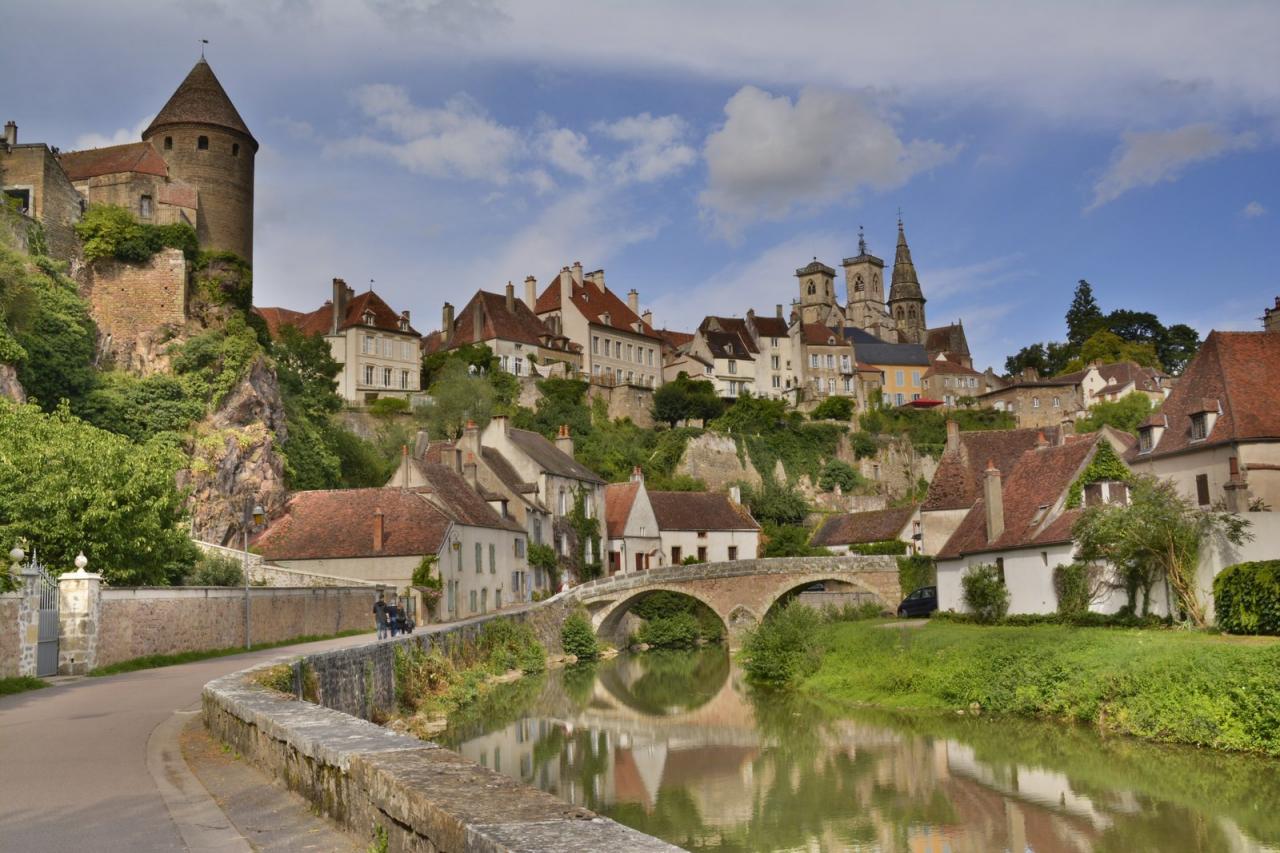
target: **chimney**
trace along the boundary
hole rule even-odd
[[[408,488],[409,476],[409,453],[407,443],[402,446],[401,464],[400,468],[401,472],[401,488]]]
[[[477,343],[483,340],[484,332],[484,303],[482,298],[475,301],[475,310],[473,311],[472,332],[473,333],[472,342]]]
[[[332,301],[331,333],[336,335],[345,318],[347,303],[347,290],[345,281],[339,278],[333,278],[332,283],[333,294]]]
[[[602,294],[605,290],[605,277],[603,269],[599,269],[588,274],[587,273],[586,279],[594,284]]]
[[[581,261],[575,261],[572,266],[572,277],[575,284],[581,286],[583,283],[583,269]]]
[[[1224,485],[1226,507],[1229,512],[1237,514],[1248,512],[1250,500],[1248,483],[1240,467],[1238,457],[1229,457],[1229,480]]]
[[[653,323],[653,315],[651,310],[646,310],[641,316],[642,321],[647,325],[652,327]]]
[[[443,306],[442,315],[442,327],[441,331],[444,342],[446,346],[452,343],[454,331],[454,308],[451,303],[445,302]]]
[[[1280,331],[1280,296],[1275,297],[1275,303],[1273,308],[1264,308],[1263,325],[1264,331],[1269,332],[1276,332]],[[16,140],[16,128],[15,130],[15,142]],[[8,128],[6,128],[6,133],[8,132]]]
[[[642,469],[638,464],[633,469],[631,476],[631,482],[636,483],[644,483],[644,475]]]
[[[1058,444],[1062,445],[1066,443],[1069,437],[1074,436],[1074,421],[1069,418],[1064,418],[1060,425],[1058,433]]]
[[[536,278],[531,275],[526,277],[525,282],[525,301],[529,309],[536,312],[537,288]]]
[[[570,433],[568,424],[562,424],[559,428],[555,443],[557,448],[562,452],[571,457],[574,455],[574,445],[572,437]]]
[[[559,278],[561,309],[566,310],[571,300],[573,289],[573,281],[569,266],[564,266],[561,271]]]
[[[508,313],[514,313],[515,309],[515,302],[514,287],[513,283],[509,281],[506,286],[505,294],[506,304],[506,309]]]
[[[639,298],[638,291],[634,288],[628,291],[627,302],[628,306],[633,314],[639,315]]]
[[[463,467],[463,475],[473,490],[478,490],[478,466],[475,455],[471,452],[466,452],[465,461]]]
[[[17,126],[15,122],[11,120],[6,122],[4,129],[4,143],[10,147],[17,145]]]
[[[945,453],[954,453],[960,451],[960,432],[958,424],[953,418],[946,421],[946,438]]]
[[[508,417],[503,414],[494,414],[490,421],[490,425],[496,425],[496,428],[500,433],[504,437],[508,435],[509,423]]]
[[[468,420],[465,426],[462,437],[458,443],[458,447],[469,454],[476,454],[480,451],[479,429],[477,423],[473,420]]]
[[[741,487],[737,485],[730,486],[728,495],[731,502],[736,505],[741,505]]]
[[[1043,430],[1040,430],[1037,435],[1036,442],[1036,450],[1043,450],[1049,447],[1049,442]]]
[[[380,508],[375,507],[373,521],[373,550],[378,553],[383,549],[384,539],[384,515]]]
[[[461,474],[463,469],[463,452],[459,447],[455,446],[450,452],[452,459],[453,467],[456,473]]]
[[[783,308],[783,304],[776,304],[775,307],[776,314],[776,318],[780,320],[784,319]]]
[[[987,543],[993,542],[1004,532],[1004,517],[1001,473],[995,465],[993,460],[989,460],[985,473],[984,496],[986,515],[986,521]]]

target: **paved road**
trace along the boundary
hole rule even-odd
[[[189,664],[101,678],[84,679],[0,699],[0,851],[95,851],[181,851],[185,847],[147,764],[147,744],[153,730],[179,710],[199,709],[201,687],[212,679],[297,649],[322,650],[369,642],[371,634],[299,646],[273,649]]]

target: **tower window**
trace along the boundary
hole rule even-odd
[[[165,150],[172,150],[173,146],[173,140],[171,136],[166,136],[164,140],[164,144],[163,146]]]
[[[197,148],[200,150],[208,150],[209,146],[209,142],[208,137],[203,135],[198,137],[197,142]]]
[[[238,157],[240,147],[238,143],[233,143],[232,148],[232,153],[231,151],[233,157]]]

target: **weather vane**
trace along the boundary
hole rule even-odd
[[[201,38],[201,58],[204,59],[205,57],[205,51],[204,46],[208,44],[208,39]]]

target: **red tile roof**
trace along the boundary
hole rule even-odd
[[[771,315],[765,315],[755,314],[753,320],[754,325],[758,334],[762,337],[769,337],[786,338],[789,333],[789,326],[787,320]]]
[[[619,330],[661,340],[661,336],[648,324],[630,310],[627,304],[606,287],[602,289],[591,281],[585,281],[581,284],[573,283],[571,298],[574,307],[591,323],[610,327]],[[559,274],[557,274],[536,301],[535,310],[539,316],[562,309]],[[603,319],[607,313],[609,322]]]
[[[339,326],[338,332],[355,327],[363,327],[418,337],[419,333],[410,325],[407,330],[400,329],[400,316],[382,298],[371,290],[351,297]],[[332,302],[326,301],[321,307],[313,311],[304,313],[282,308],[254,308],[266,320],[270,332],[275,335],[280,325],[293,325],[305,334],[329,335],[332,328]],[[366,309],[372,314],[372,326],[366,326],[364,316]],[[278,325],[272,329],[272,322]]]
[[[688,345],[694,338],[694,334],[665,329],[657,330],[657,333],[667,346],[673,349],[679,349]]]
[[[844,347],[848,345],[841,332],[832,329],[820,323],[803,323],[801,330],[803,342],[811,346],[837,346]]]
[[[451,467],[433,462],[415,461],[427,484],[418,490],[429,497],[443,513],[456,523],[471,526],[520,532],[523,528],[511,517],[505,518],[487,502],[485,498],[470,486],[466,479]]]
[[[1044,429],[1034,428],[961,432],[959,451],[947,451],[943,453],[921,509],[927,511],[968,508],[981,496],[984,474],[988,461],[994,461],[998,470],[1007,478],[1018,458],[1027,450],[1035,447],[1039,435],[1042,431],[1051,443],[1056,442],[1059,428],[1049,427]]]
[[[1155,448],[1140,458],[1151,458],[1239,441],[1280,441],[1280,406],[1276,405],[1275,380],[1280,374],[1280,332],[1220,332],[1210,333],[1163,404],[1161,412],[1168,424]],[[1221,412],[1205,440],[1192,442],[1190,416],[1201,411],[1217,411],[1220,404]]]
[[[673,492],[649,491],[648,495],[660,529],[665,530],[760,530],[759,526],[743,506],[733,504],[725,494],[706,492]]]
[[[607,534],[609,539],[618,539],[624,536],[626,524],[639,489],[639,484],[633,480],[629,482],[610,484],[605,487],[605,515]]]
[[[293,493],[286,505],[284,515],[276,519],[254,542],[255,547],[267,560],[288,560],[417,556],[437,553],[443,545],[450,520],[421,493],[393,488],[361,489],[306,491]],[[383,512],[383,548],[375,551],[373,537],[375,508]]]
[[[958,363],[945,358],[933,358],[930,362],[930,366],[923,376],[928,377],[944,374],[951,375],[981,376],[981,373]]]
[[[300,329],[303,321],[307,315],[302,312],[280,307],[254,308],[258,315],[262,317],[268,328],[269,335],[273,338],[278,338],[282,326],[291,325]]]
[[[834,515],[825,520],[810,543],[816,546],[834,546],[875,542],[896,539],[915,513],[917,506],[912,506]]]
[[[58,154],[58,160],[69,179],[74,182],[103,175],[131,172],[166,177],[169,173],[165,161],[149,142],[136,142],[126,144]]]
[[[1073,437],[1061,446],[1049,446],[1025,451],[1015,462],[1010,472],[1002,474],[1002,495],[1004,530],[994,541],[988,542],[986,534],[986,500],[979,499],[938,554],[938,559],[954,559],[968,553],[978,553],[1069,541],[1071,525],[1078,512],[1073,510],[1052,515],[1052,509],[1063,500],[1071,485],[1091,459],[1099,441],[1105,440],[1100,432]]]
[[[250,140],[256,152],[258,144],[206,60],[202,56],[143,133],[143,137],[147,138],[166,127],[181,124],[208,124],[222,127],[242,134]]]
[[[508,308],[505,294],[482,291],[476,292],[455,319],[452,338],[448,344],[448,348],[496,339],[575,352],[581,351],[580,345],[571,343],[567,337],[554,335],[549,326],[535,314],[522,300],[513,299],[512,309]],[[442,331],[427,336],[426,350],[433,351],[445,347]],[[475,316],[478,312],[481,317],[481,336],[475,338]]]

